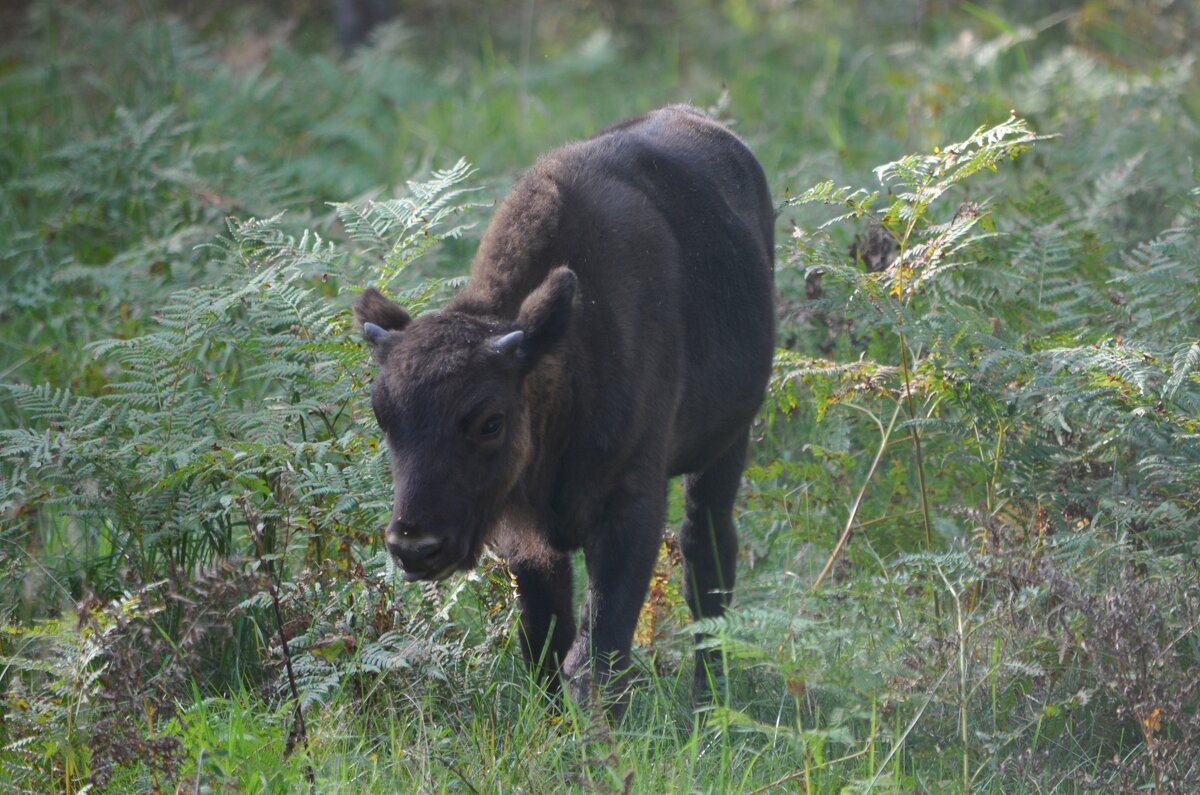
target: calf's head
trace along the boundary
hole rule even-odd
[[[392,516],[385,533],[386,547],[410,579],[440,579],[457,570],[474,566],[490,528],[494,525],[531,458],[533,417],[542,407],[529,404],[525,383],[530,374],[553,352],[567,332],[577,281],[571,270],[560,266],[524,299],[515,320],[450,311],[431,314],[412,320],[404,309],[372,288],[365,291],[354,310],[379,367],[372,389],[372,407],[390,450],[394,492]]]

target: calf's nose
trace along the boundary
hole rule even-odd
[[[386,545],[391,555],[400,562],[406,570],[417,570],[428,568],[429,563],[443,547],[444,539],[416,525],[393,519],[386,532],[385,537]]]

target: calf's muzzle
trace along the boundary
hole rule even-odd
[[[430,579],[440,579],[451,572],[459,561],[451,559],[453,556],[446,538],[420,526],[393,519],[385,533],[386,546],[393,559],[402,566],[407,580]]]

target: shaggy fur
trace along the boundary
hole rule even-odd
[[[561,669],[578,699],[589,695],[593,675],[617,691],[660,545],[670,476],[685,475],[685,518],[680,532],[687,602],[697,618],[721,615],[734,585],[737,544],[732,511],[744,463],[750,424],[763,398],[774,348],[773,210],[762,168],[734,134],[689,107],[668,107],[611,127],[588,140],[567,145],[542,157],[501,204],[475,258],[468,283],[443,311],[411,320],[401,307],[368,289],[356,308],[380,366],[371,399],[392,454],[395,511],[386,533],[388,547],[411,578],[439,578],[474,565],[485,541],[506,558],[519,586],[523,651],[555,687]],[[569,552],[579,549],[585,553],[589,592],[578,626],[574,617]],[[711,659],[698,655],[697,680],[703,682]]]

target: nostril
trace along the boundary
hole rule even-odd
[[[421,560],[433,557],[442,547],[443,543],[442,539],[426,534],[416,541],[403,545],[407,551],[407,555],[412,558]]]

